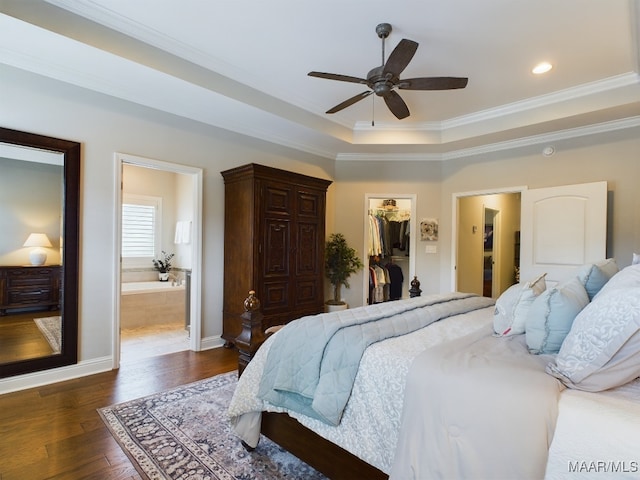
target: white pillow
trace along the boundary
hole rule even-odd
[[[610,258],[599,262],[584,265],[577,271],[577,277],[579,278],[586,290],[591,301],[594,297],[603,287],[619,270],[614,258]]]
[[[558,353],[563,342],[570,330],[575,318],[589,302],[589,298],[584,287],[578,278],[574,277],[566,282],[545,291],[534,300],[529,310],[526,323],[526,342],[530,352],[534,354],[547,354]]]
[[[632,261],[632,265],[639,264],[640,264],[640,254],[634,253],[633,254]]]
[[[524,333],[528,311],[535,298],[543,292],[546,288],[545,278],[546,272],[532,281],[525,283],[520,283],[513,285],[500,295],[496,302],[493,321],[495,333],[501,336],[520,334]]]
[[[593,392],[604,390],[622,385],[640,376],[640,288],[619,288],[598,296],[578,314],[554,362],[547,364],[546,372],[558,378],[568,387]]]

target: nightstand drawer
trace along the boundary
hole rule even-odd
[[[41,286],[45,287],[50,286],[54,273],[54,269],[48,268],[32,268],[20,269],[12,268],[7,271],[7,288],[11,289],[13,288],[28,287]],[[55,271],[60,271],[57,268]]]
[[[25,307],[37,304],[49,303],[52,302],[52,290],[49,288],[40,288],[36,289],[32,288],[26,288],[22,289],[13,289],[8,291],[8,304],[11,306],[16,305],[25,306]]]
[[[0,315],[6,315],[8,309],[57,309],[60,305],[61,266],[0,266]]]

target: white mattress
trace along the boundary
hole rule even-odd
[[[617,388],[599,393],[593,393],[567,389],[562,393],[559,404],[559,415],[553,440],[550,449],[545,479],[550,480],[589,478],[640,478],[640,379]]]

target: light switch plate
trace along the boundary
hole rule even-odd
[[[426,253],[429,254],[436,254],[437,252],[437,245],[426,245],[425,250]]]

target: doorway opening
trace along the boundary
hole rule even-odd
[[[519,239],[520,225],[520,201],[522,188],[453,194],[453,226],[452,245],[453,259],[452,286],[453,290],[466,292],[496,298],[510,286],[518,282],[518,275],[520,251]]]
[[[483,256],[483,296],[491,298],[495,289],[499,283],[500,261],[499,248],[499,220],[500,210],[484,207]]]
[[[114,369],[122,362],[130,363],[149,357],[184,350],[200,351],[200,289],[201,251],[202,169],[116,153],[117,200],[116,213],[117,232],[116,249],[120,262],[116,270],[117,292],[116,318],[113,342]],[[162,260],[164,265],[157,264],[154,260]]]

